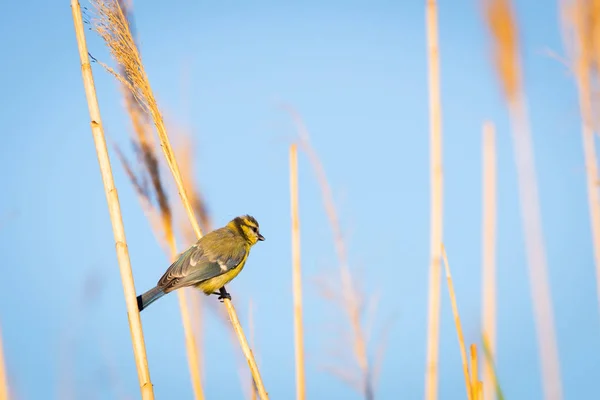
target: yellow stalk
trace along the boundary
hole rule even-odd
[[[248,323],[249,327],[250,343],[252,347],[255,347],[254,338],[254,325],[253,304],[251,298],[248,305]],[[250,379],[250,386],[251,400],[256,400],[257,396],[256,387],[252,379]]]
[[[293,143],[290,147],[290,188],[291,210],[291,218],[292,226],[291,230],[292,242],[292,269],[293,291],[294,317],[295,350],[296,368],[296,396],[297,400],[305,400],[305,379],[304,356],[304,346],[302,312],[302,293],[301,270],[300,233],[300,223],[298,205],[298,177],[297,154],[297,146]]]
[[[466,386],[467,396],[469,400],[473,399],[472,395],[471,378],[469,371],[466,349],[457,305],[450,269],[447,258],[445,248],[442,243],[442,254],[445,266],[445,271],[447,282],[456,328],[459,344],[462,359],[462,363]]]
[[[442,158],[442,136],[439,59],[437,15],[437,0],[426,0],[426,17],[428,64],[430,135],[430,262],[428,293],[428,315],[426,368],[425,387],[425,400],[437,400],[438,382],[439,333],[441,276],[440,265],[441,261],[440,252],[442,243],[443,221],[443,181]]]
[[[9,400],[9,390],[5,367],[5,361],[3,349],[1,330],[0,333],[0,400]]]
[[[188,290],[186,294],[186,299],[190,309],[190,322],[192,326],[192,331],[198,343],[197,348],[202,349],[203,333],[203,321],[202,298],[200,297],[201,293],[198,291]],[[198,367],[200,371],[200,381],[201,383],[205,372],[202,358],[198,357]],[[200,354],[201,350],[198,350],[198,354]]]
[[[136,364],[142,399],[147,400],[154,399],[154,395],[148,365],[142,326],[138,309],[134,283],[121,213],[117,190],[115,186],[105,138],[89,59],[82,18],[80,5],[78,0],[71,0],[71,5],[81,64],[83,80],[91,122],[91,127],[104,186],[116,245],[116,250],[124,292],[135,361]]]
[[[196,400],[204,400],[204,395],[201,378],[200,363],[197,344],[194,334],[187,302],[186,299],[186,289],[177,291],[178,299],[182,318],[188,363],[194,394]],[[171,249],[171,257],[174,262],[178,255],[174,241],[168,241]]]
[[[478,372],[479,368],[478,365],[478,361],[477,348],[475,344],[470,345],[470,362],[471,384],[471,390],[472,394],[471,398],[474,400],[479,400],[479,381]]]
[[[539,198],[535,168],[534,152],[518,51],[518,40],[517,27],[510,0],[486,0],[486,12],[490,29],[494,40],[496,67],[508,104],[517,173],[521,213],[525,240],[530,286],[532,295],[544,395],[546,400],[562,400],[562,389],[557,341],[554,326],[554,318],[548,276]]]
[[[482,330],[488,338],[491,356],[495,359],[496,327],[496,267],[495,263],[496,225],[496,161],[495,138],[495,128],[492,122],[485,122],[483,128],[483,221],[482,290],[483,297],[482,314]],[[491,360],[486,359],[483,366],[483,382],[486,389],[485,400],[494,400],[496,396],[492,388],[492,369],[490,364]]]

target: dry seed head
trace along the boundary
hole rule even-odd
[[[154,118],[158,108],[152,92],[136,45],[130,30],[128,22],[117,0],[90,0],[96,12],[96,16],[91,20],[93,28],[105,42],[113,58],[120,66],[124,74],[120,74],[105,64],[100,63],[106,70],[112,74],[130,90],[142,109]]]
[[[499,75],[503,89],[509,101],[514,100],[520,88],[521,83],[518,62],[518,32],[513,10],[510,0],[484,0],[486,20],[493,37],[495,65]]]

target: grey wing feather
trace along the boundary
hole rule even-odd
[[[204,253],[202,247],[197,245],[192,246],[180,255],[176,261],[168,268],[157,284],[158,287],[162,287],[166,292],[173,290],[178,287],[180,287],[179,283],[189,274],[190,262],[192,260],[198,260],[202,258]]]
[[[163,288],[166,293],[182,287],[193,285],[222,274],[238,266],[245,256],[246,251],[243,246],[238,247],[234,246],[237,250],[221,254],[217,254],[203,249],[202,243],[198,243],[187,250],[169,267],[159,281],[157,285]]]

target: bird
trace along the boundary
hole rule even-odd
[[[223,227],[212,231],[199,239],[196,243],[180,254],[178,258],[168,268],[155,286],[137,297],[138,308],[140,312],[161,297],[180,288],[193,286],[202,291],[206,295],[216,294],[221,302],[225,299],[231,300],[231,295],[225,290],[225,285],[238,275],[244,267],[252,247],[259,241],[266,240],[259,230],[259,225],[256,219],[249,215],[242,215],[234,218]]]

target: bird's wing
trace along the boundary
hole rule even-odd
[[[170,266],[158,282],[158,286],[162,287],[167,293],[182,287],[193,285],[222,274],[238,266],[243,260],[246,254],[245,246],[231,246],[231,250],[217,253],[213,251],[208,251],[203,248],[202,243],[198,243],[187,250]]]

